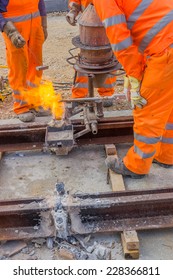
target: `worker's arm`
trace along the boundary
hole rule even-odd
[[[99,16],[105,27],[107,35],[115,55],[123,67],[126,72],[127,76],[132,76],[140,81],[142,79],[143,71],[143,55],[138,52],[138,47],[134,44],[132,39],[130,30],[128,29],[125,16],[122,10],[117,5],[115,0],[93,0],[94,5]]]
[[[8,2],[9,1],[4,1],[2,0],[0,3],[0,28],[1,32],[4,32],[8,37],[12,43],[16,48],[22,48],[25,44],[26,43],[24,39],[20,33],[18,31],[12,22],[4,18],[2,13],[7,11],[6,6],[7,8]]]
[[[0,12],[0,31],[2,32],[5,24],[7,23],[7,20],[5,19],[4,18]]]
[[[47,27],[47,14],[44,0],[40,0],[39,3],[39,9],[42,21],[42,26],[44,34],[45,40],[46,40],[48,36]]]
[[[74,8],[78,10],[79,11],[81,11],[81,0],[69,0],[69,6],[70,10]]]
[[[5,23],[6,25],[7,21],[3,16],[2,13],[7,11],[6,8],[7,4],[5,4],[6,0],[3,4],[3,0],[0,2],[0,30],[2,33]]]
[[[44,0],[40,0],[39,3],[39,7],[40,15],[42,16],[46,16],[47,14]]]

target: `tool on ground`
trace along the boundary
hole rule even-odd
[[[50,67],[45,65],[39,65],[41,66],[37,66],[36,69],[37,71],[41,71],[46,70]]]

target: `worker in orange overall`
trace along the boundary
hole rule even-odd
[[[91,0],[69,0],[69,5],[70,11],[67,13],[66,18],[68,22],[72,25],[76,25],[76,18],[79,13],[79,12],[83,12],[88,5],[94,1]],[[72,89],[72,98],[83,98],[87,96],[88,92],[88,76],[82,73],[77,73],[75,84]],[[106,79],[104,84],[103,87],[98,89],[98,92],[101,97],[110,96],[114,95],[114,89],[116,81],[116,77],[111,75],[108,75],[107,79]],[[103,103],[104,107],[107,107],[112,106],[112,100],[106,101],[106,99]]]
[[[163,167],[168,168],[173,167],[173,89],[172,85],[173,77],[173,1],[167,0],[162,1],[158,0],[93,0],[94,5],[99,16],[105,27],[106,31],[108,37],[115,55],[126,71],[129,82],[131,97],[131,101],[134,107],[133,113],[134,117],[134,145],[131,147],[122,161],[118,161],[112,157],[106,159],[107,167],[117,173],[135,178],[141,178],[148,173],[153,162],[158,164]],[[143,66],[143,56],[146,61],[145,69]]]
[[[35,116],[27,102],[24,98],[20,91],[35,87],[39,85],[42,75],[42,71],[37,71],[36,67],[42,64],[42,46],[47,37],[47,20],[44,0],[27,0],[23,1],[19,0],[2,0],[0,4],[0,30],[1,30],[5,41],[6,49],[6,54],[9,71],[9,76],[8,76],[10,85],[13,91],[14,105],[14,111],[22,122],[29,122],[34,120]]]

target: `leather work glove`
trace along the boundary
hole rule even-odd
[[[77,14],[78,16],[79,10],[76,8],[74,7],[67,13],[66,18],[67,21],[70,25],[75,26],[77,21],[76,20]]]
[[[42,16],[41,18],[42,26],[44,34],[44,36],[45,40],[46,40],[48,36],[47,27],[47,16]]]
[[[135,109],[135,107],[142,108],[147,104],[147,100],[140,95],[140,81],[137,79],[131,76],[129,76],[129,80],[131,88],[130,90],[131,96],[131,103],[132,109]]]
[[[26,43],[25,39],[22,36],[18,31],[14,25],[11,21],[8,21],[5,25],[3,29],[3,32],[6,33],[6,34],[11,41],[13,45],[17,48],[22,48]]]

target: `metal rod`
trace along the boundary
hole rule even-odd
[[[115,96],[111,97],[110,96],[102,98],[98,97],[93,97],[79,98],[63,99],[59,102],[65,102],[69,103],[74,102],[80,102],[78,103],[85,102],[94,102],[92,101],[97,102],[99,102],[107,100],[112,100],[116,97]],[[121,95],[116,95],[119,96]]]

